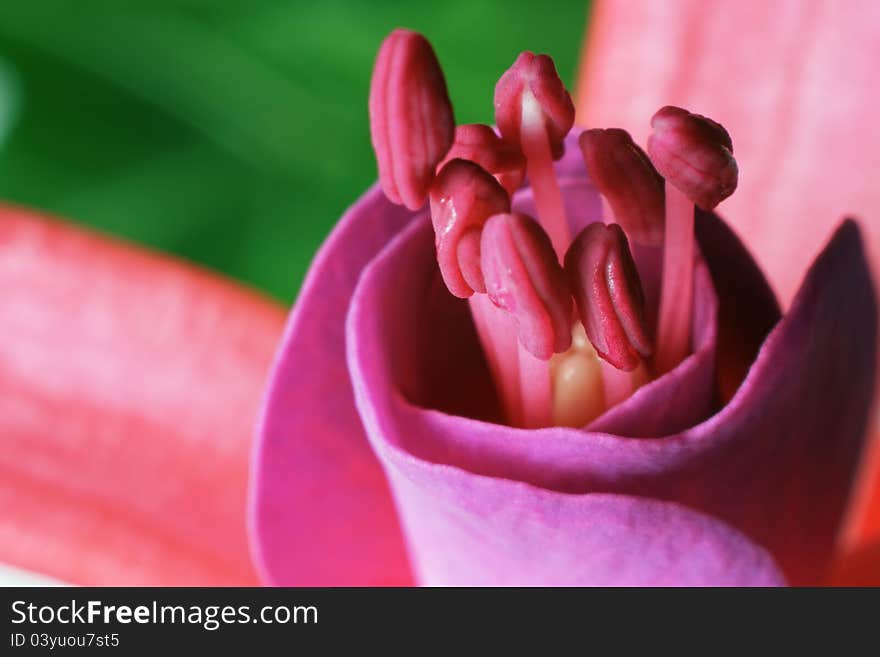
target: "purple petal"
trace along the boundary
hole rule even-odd
[[[508,480],[478,476],[456,468],[419,461],[385,443],[382,454],[411,544],[417,578],[425,585],[472,586],[778,586],[786,583],[770,554],[722,522],[673,503],[629,496],[601,494],[567,495]]]
[[[674,501],[725,520],[771,551],[795,583],[816,581],[826,566],[851,481],[867,415],[873,371],[874,326],[874,299],[857,230],[852,222],[845,224],[812,270],[790,314],[773,330],[745,381],[730,404],[711,419],[684,432],[657,439],[639,439],[561,428],[526,431],[441,412],[431,389],[441,388],[420,356],[429,343],[435,361],[453,360],[461,342],[417,328],[430,290],[436,288],[437,273],[430,263],[431,235],[427,222],[415,222],[366,268],[353,300],[348,322],[349,362],[359,408],[377,451],[386,457],[396,449],[407,463],[435,464],[444,473],[455,471],[457,480],[481,476],[515,480],[567,493],[619,493]],[[655,380],[650,406],[688,398],[686,389],[676,388],[674,376]],[[451,495],[465,484],[451,484],[449,499],[424,490],[420,498],[437,502],[423,509],[426,523],[434,508],[457,509],[461,499]],[[415,504],[412,487],[437,485],[404,474],[405,493],[396,474],[391,480],[401,505]],[[430,316],[440,324],[459,312],[451,301],[445,310],[435,303]],[[449,559],[459,559],[469,569],[471,560],[488,561],[448,544]],[[407,526],[414,556],[435,548],[420,541],[421,533]],[[500,563],[512,547],[500,541],[485,546]],[[421,576],[431,580],[440,576],[421,567]],[[475,373],[484,365],[477,360],[470,366]]]
[[[683,409],[713,386],[682,382],[689,362],[695,375],[712,377],[712,353],[700,358],[702,347],[716,340],[711,289],[696,322],[696,353],[681,365],[602,418],[603,432],[556,428],[529,432],[493,424],[499,407],[465,304],[447,294],[433,262],[432,238],[426,216],[411,226],[370,263],[353,298],[351,293],[363,268],[413,215],[390,207],[374,190],[349,213],[317,260],[285,336],[268,396],[260,437],[252,523],[261,569],[273,583],[399,583],[411,581],[397,520],[381,472],[367,446],[347,387],[341,319],[351,299],[347,351],[361,414],[392,481],[419,574],[424,581],[476,583],[482,571],[490,581],[547,583],[567,572],[566,582],[600,582],[610,563],[627,565],[627,546],[652,557],[642,571],[635,562],[619,569],[633,582],[658,582],[658,571],[668,569],[678,582],[776,582],[766,556],[742,535],[770,550],[794,583],[814,582],[824,568],[836,533],[864,427],[873,376],[875,303],[857,230],[847,223],[816,265],[789,316],[777,326],[730,404],[706,422],[706,408],[690,419],[674,416],[646,421],[647,411],[679,398]],[[742,371],[778,316],[778,307],[762,275],[734,235],[718,219],[698,222],[698,236],[719,296],[719,344],[739,345],[729,352]],[[598,197],[583,180],[565,193],[574,233],[598,216]],[[583,164],[569,152],[556,165],[563,179],[583,175]],[[720,581],[713,566],[727,561],[743,576]],[[529,569],[556,549],[561,555],[546,570]],[[640,270],[658,265],[649,251],[635,256]],[[633,435],[668,436],[654,439],[623,438],[628,422]],[[670,565],[690,546],[699,545],[676,568]],[[528,212],[528,194],[521,194],[515,209]],[[437,530],[459,539],[436,542]],[[652,290],[646,285],[650,322]],[[742,373],[733,372],[731,394]],[[594,557],[576,552],[587,545]]]
[[[364,273],[353,300],[349,320],[350,364],[355,387],[363,386],[372,406],[402,424],[398,435],[405,448],[426,459],[454,463],[478,473],[521,480],[540,486],[575,492],[589,490],[585,475],[602,459],[613,458],[613,450],[627,448],[631,439],[558,427],[538,430],[523,430],[484,421],[491,418],[491,385],[468,312],[467,304],[446,294],[430,256],[433,246],[430,225],[422,220],[413,223],[376,258]],[[715,302],[705,268],[700,266],[696,296],[700,311],[695,314],[697,351],[678,368],[641,389],[631,398],[595,422],[605,430],[639,437],[641,429],[656,437],[689,427],[708,416],[712,401]],[[584,436],[602,437],[596,441],[585,441]]]
[[[250,516],[253,547],[259,570],[268,583],[287,585],[342,585],[409,584],[411,577],[397,519],[383,474],[367,442],[353,402],[345,360],[344,319],[352,292],[364,265],[416,215],[389,203],[376,185],[348,211],[316,257],[287,326],[269,384],[257,437]]]
[[[697,209],[695,231],[699,246],[711,274],[714,289],[719,300],[716,369],[717,382],[722,401],[727,401],[733,396],[749,369],[766,337],[782,316],[779,304],[764,275],[733,230],[715,214]]]

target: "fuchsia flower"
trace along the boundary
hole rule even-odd
[[[494,97],[500,136],[456,146],[446,123],[425,121],[426,116],[453,116],[437,61],[424,38],[398,29],[382,45],[375,75],[398,71],[399,89],[374,82],[370,105],[382,186],[371,189],[348,211],[314,262],[282,340],[258,432],[252,523],[258,567],[266,581],[283,584],[797,584],[822,582],[829,566],[865,435],[875,370],[876,302],[857,223],[844,221],[813,265],[785,316],[749,253],[711,208],[737,184],[730,136],[713,121],[670,107],[657,113],[647,156],[626,133],[591,131],[571,135],[572,106],[549,58],[525,52],[501,78]],[[528,179],[513,195],[492,179],[516,167],[496,165],[514,149],[523,159]],[[430,198],[430,208],[404,209],[391,201]],[[376,133],[376,126],[396,125],[396,145]],[[420,144],[448,143],[456,159]],[[442,165],[432,181],[421,175]]]
[[[262,411],[251,473],[247,464],[252,420],[284,317],[280,308],[215,277],[16,208],[0,208],[0,437],[0,560],[74,582],[94,584],[251,584],[257,581],[243,530],[245,488],[251,487],[251,550],[263,582],[292,584],[531,583],[543,584],[794,584],[822,582],[839,541],[871,400],[877,310],[857,224],[843,222],[804,276],[791,262],[811,259],[829,224],[851,208],[875,217],[877,186],[865,175],[878,133],[860,130],[872,120],[870,39],[843,49],[836,39],[870,36],[869,29],[821,28],[854,20],[864,27],[868,10],[837,15],[829,3],[803,12],[768,5],[760,30],[830,56],[791,59],[796,74],[783,86],[749,39],[728,37],[735,24],[756,25],[745,4],[721,0],[707,13],[696,0],[663,7],[598,3],[579,99],[579,120],[593,129],[570,133],[573,107],[548,58],[524,54],[498,87],[499,134],[486,125],[455,126],[439,64],[422,37],[400,31],[374,81],[381,90],[373,117],[384,190],[374,187],[350,209],[318,255],[282,339]],[[741,184],[724,211],[766,268],[788,307],[784,316],[760,269],[732,231],[712,212],[691,209],[727,194],[729,174],[696,178],[715,194],[705,203],[655,148],[645,155],[652,111],[671,103],[707,113],[730,127],[734,141],[674,139],[676,129],[657,137],[686,161],[711,156],[694,148],[736,148]],[[879,476],[860,494],[862,536],[880,535]],[[847,564],[849,581],[868,582],[880,559],[870,544]],[[806,72],[818,72],[823,90],[844,89],[832,103],[810,99]],[[678,52],[682,66],[662,67],[654,51]],[[665,114],[711,126],[677,108]],[[782,108],[778,121],[760,121],[770,107]],[[800,88],[796,99],[766,98]]]

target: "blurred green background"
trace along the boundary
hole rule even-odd
[[[375,165],[370,148],[366,102],[373,57],[383,37],[397,25],[419,30],[430,38],[444,67],[458,122],[491,122],[494,83],[522,49],[551,53],[564,80],[571,86],[588,12],[585,0],[546,3],[505,0],[430,2],[327,0],[311,3],[289,0],[214,1],[52,0],[0,0],[0,198],[44,209],[83,224],[209,266],[286,302],[292,301],[315,250],[347,206],[376,178]]]

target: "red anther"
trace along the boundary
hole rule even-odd
[[[481,277],[474,273],[474,246],[472,242],[460,245],[461,241],[469,230],[479,230],[491,215],[510,211],[510,199],[507,193],[492,175],[473,162],[461,159],[454,159],[443,166],[431,187],[430,194],[431,219],[434,227],[438,264],[445,283],[451,293],[460,298],[467,298],[477,291],[485,291],[485,287],[479,284]],[[463,270],[460,263],[464,263],[467,276],[463,276]],[[480,259],[477,254],[477,268]]]
[[[523,214],[496,214],[487,221],[483,229],[481,243],[481,263],[488,296],[495,305],[511,313],[517,322],[519,339],[526,350],[539,359],[548,360],[553,354],[566,351],[571,343],[572,300],[561,268],[549,238],[537,222]]]
[[[653,134],[648,138],[648,152],[653,163],[661,175],[688,197],[696,205],[709,211],[734,192],[738,179],[738,168],[732,153],[732,141],[726,130],[719,124],[707,118],[677,107],[667,106],[660,109],[652,119]]]
[[[525,175],[525,158],[517,147],[498,136],[492,128],[483,124],[464,124],[456,127],[454,142],[440,166],[441,167],[449,160],[459,158],[474,162],[495,176],[501,185],[512,195],[521,185]]]
[[[607,200],[613,212],[615,221],[623,226],[630,238],[640,243],[655,246],[662,243],[664,232],[664,183],[645,153],[624,129],[589,129],[580,135],[579,142],[587,170],[596,188]]]
[[[642,357],[650,356],[652,349],[644,319],[644,299],[639,277],[633,261],[625,234],[618,224],[593,223],[587,226],[573,242],[565,257],[565,270],[580,316],[588,337],[599,355],[618,369],[631,371],[638,367]]]
[[[443,74],[432,47],[422,35],[408,30],[396,29],[384,41],[377,56],[370,88],[369,106],[371,137],[378,164],[380,183],[385,194],[391,201],[415,211],[424,204],[438,163],[442,160],[454,139],[454,117]]]
[[[574,117],[574,106],[570,96],[558,75],[552,59],[546,55],[536,55],[527,51],[521,53],[515,62],[501,77],[496,85],[494,98],[496,122],[504,138],[522,149],[521,138],[522,123],[543,119],[554,159],[561,157],[564,151],[563,141],[573,125]]]

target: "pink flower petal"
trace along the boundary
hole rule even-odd
[[[874,359],[863,350],[875,340],[874,299],[856,225],[845,224],[811,271],[790,314],[775,327],[733,401],[711,419],[681,433],[655,439],[638,439],[560,428],[525,431],[433,410],[441,407],[430,388],[437,379],[418,356],[429,343],[437,361],[451,361],[462,343],[445,343],[440,332],[430,335],[413,326],[425,314],[441,325],[439,300],[431,300],[431,291],[438,288],[436,271],[430,266],[431,236],[427,221],[410,226],[368,266],[355,293],[348,323],[349,362],[360,411],[376,449],[383,455],[406,520],[414,558],[437,549],[426,542],[416,520],[418,508],[407,510],[410,498],[437,499],[437,491],[414,494],[411,487],[427,486],[429,481],[394,475],[389,455],[396,450],[407,463],[425,462],[472,475],[515,480],[566,493],[618,493],[678,502],[725,521],[772,551],[794,583],[817,582],[827,567],[855,467],[869,406]],[[473,559],[504,562],[511,547],[501,541],[485,546],[491,557],[472,557],[450,540],[447,560],[471,569]],[[673,403],[689,391],[675,388],[675,377],[663,377],[654,383],[652,406],[663,400]],[[439,507],[458,508],[457,483]],[[442,576],[420,565],[420,576],[430,582]],[[423,508],[423,523],[430,523],[434,505]],[[527,572],[529,564],[506,562],[515,571]],[[445,310],[448,320],[459,310],[451,300]],[[484,364],[474,360],[472,374]]]
[[[282,326],[283,310],[265,299],[201,270],[112,241],[18,208],[0,207],[0,498],[0,560],[74,583],[97,585],[243,585],[256,583],[245,536],[245,497],[252,426],[265,373]]]
[[[876,80],[880,49],[880,5],[876,1],[763,3],[758,11],[754,3],[737,0],[679,0],[675,2],[598,0],[593,6],[576,93],[577,124],[592,127],[611,125],[627,129],[639,143],[646,144],[652,114],[663,105],[673,104],[709,116],[723,124],[733,137],[740,174],[739,190],[719,207],[765,269],[786,307],[790,303],[808,266],[844,214],[863,220],[871,263],[880,263],[880,185],[876,183],[877,155],[880,150],[880,130],[874,129],[880,109],[880,87]]]
[[[880,587],[880,540],[864,541],[856,547],[844,553],[835,565],[829,576],[829,584],[833,586],[865,586]]]
[[[390,203],[376,185],[348,211],[316,257],[287,326],[269,384],[255,452],[251,523],[257,565],[264,580],[277,585],[405,585],[412,581],[398,521],[382,471],[367,442],[353,402],[345,358],[344,322],[353,289],[364,266],[415,215]]]
[[[416,460],[386,444],[382,455],[411,541],[418,578],[425,585],[466,586],[782,586],[785,580],[769,553],[726,524],[677,504],[629,496],[600,494],[568,495],[504,479],[478,476],[456,468]]]
[[[347,372],[339,354],[345,340],[336,333],[342,307],[348,307],[348,361],[361,415],[390,475],[407,527],[411,550],[423,581],[463,581],[482,565],[493,581],[511,581],[530,571],[512,534],[517,518],[512,510],[509,529],[496,524],[497,499],[515,500],[527,516],[571,520],[572,540],[582,541],[589,530],[566,505],[588,508],[598,494],[633,495],[682,505],[717,519],[710,533],[739,554],[762,554],[726,524],[770,550],[794,583],[815,582],[827,566],[865,424],[873,361],[858,350],[872,343],[874,304],[857,229],[847,223],[814,268],[789,316],[776,326],[738,390],[729,405],[709,419],[716,334],[713,287],[700,282],[695,291],[695,353],[674,370],[641,390],[618,409],[613,430],[644,428],[652,440],[561,428],[527,431],[494,424],[499,406],[465,303],[447,294],[434,263],[432,233],[427,215],[405,227],[412,215],[392,208],[373,191],[352,210],[318,260],[283,343],[266,408],[258,462],[254,526],[265,573],[275,582],[361,583],[381,578],[383,564],[407,582],[403,543],[392,507],[341,379]],[[727,338],[737,365],[756,351],[779,312],[763,277],[733,234],[713,214],[700,217],[698,238],[718,294],[718,312],[742,339]],[[565,192],[573,233],[597,214],[598,200],[589,183],[568,183]],[[676,405],[685,409],[707,390],[710,396],[690,419],[676,413],[644,422],[645,410],[682,397],[685,390],[691,393]],[[463,490],[478,490],[483,479],[504,483],[456,514]],[[556,165],[562,180],[584,175],[581,158],[564,156]],[[693,573],[711,573],[718,551],[702,550],[708,557],[692,559]],[[463,541],[435,543],[432,533],[447,525]],[[303,383],[302,372],[329,372],[319,387]],[[659,266],[649,249],[635,255],[639,268]],[[647,528],[658,506],[631,512]],[[640,545],[630,530],[609,520],[623,541]],[[641,544],[663,545],[665,538],[646,529]],[[748,571],[760,580],[767,561],[756,557]],[[527,191],[514,202],[515,211],[529,212]],[[579,570],[579,581],[600,581],[601,573]],[[304,491],[318,510],[295,504]],[[837,341],[838,326],[847,326],[847,340]],[[546,582],[555,571],[544,569],[535,576]],[[352,545],[364,559],[353,564]],[[698,268],[698,281],[706,279],[707,269]],[[511,542],[489,540],[510,534]],[[429,519],[439,509],[446,519]],[[493,528],[482,535],[479,522]],[[836,290],[848,290],[842,303]]]
[[[716,364],[716,381],[722,401],[726,402],[732,397],[745,377],[766,337],[782,316],[779,304],[764,275],[734,232],[714,214],[697,209],[695,232],[698,244],[711,274],[714,289],[719,301]]]
[[[394,234],[400,232],[414,215],[388,204],[374,188],[345,217],[315,262],[282,344],[266,400],[256,459],[252,522],[257,556],[264,577],[274,583],[354,584],[380,582],[412,582],[396,515],[378,465],[367,444],[348,389],[343,339],[336,333],[361,270]],[[425,312],[409,315],[416,326],[399,342],[404,348],[391,352],[405,379],[406,397],[431,400],[431,405],[454,414],[428,412],[427,417],[434,421],[474,422],[461,437],[475,439],[470,448],[480,454],[480,427],[494,427],[465,419],[469,417],[498,420],[498,403],[466,306],[449,295],[436,271],[428,219],[423,217],[426,249],[403,280],[431,281]],[[639,412],[640,405],[629,414],[629,429],[655,431],[660,425],[684,427],[704,417],[710,408],[714,331],[700,331],[701,355],[686,362],[665,378],[707,394],[701,400],[693,396],[672,415],[652,413],[647,421],[631,419],[649,416]],[[567,186],[566,200],[574,233],[580,230],[589,216],[598,216],[599,197],[584,179],[584,166],[577,149],[571,148],[556,165],[561,177],[579,180]],[[530,191],[519,194],[519,211],[528,211]],[[413,339],[420,339],[419,359],[408,358]],[[324,373],[316,384],[302,376],[303,371]],[[441,351],[432,342],[439,335],[447,341]],[[659,258],[651,252],[645,259],[659,268]],[[548,479],[560,479],[559,473],[549,470]],[[528,432],[517,432],[517,441],[529,436]],[[525,468],[542,467],[539,460]],[[640,397],[650,404],[650,394]],[[713,309],[703,316],[715,317]],[[309,502],[296,504],[304,496]]]

